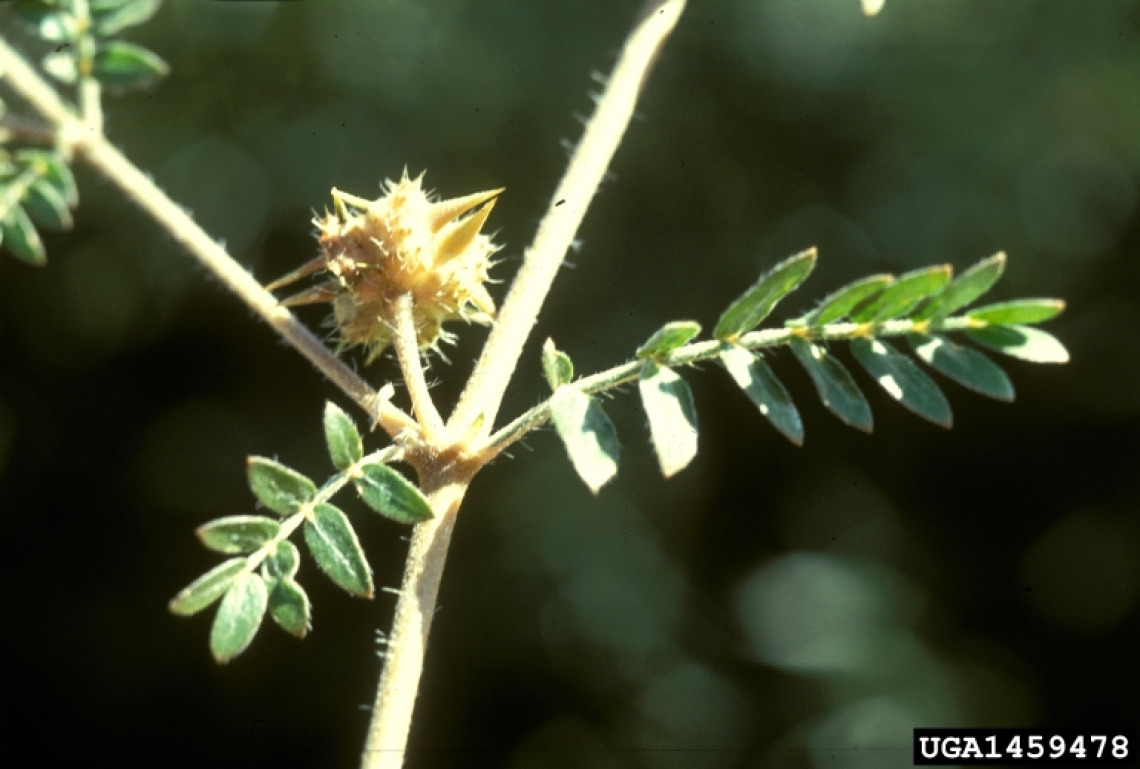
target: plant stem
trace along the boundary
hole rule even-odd
[[[46,118],[58,127],[62,149],[66,154],[73,152],[81,156],[117,186],[151,216],[226,286],[344,392],[364,409],[371,419],[393,437],[416,427],[414,420],[377,391],[326,348],[322,341],[304,326],[265,289],[156,185],[90,125],[77,118],[56,93],[4,40],[0,37],[0,71],[13,88]]]
[[[414,415],[422,428],[425,441],[431,444],[438,443],[441,439],[444,426],[440,415],[430,395],[421,361],[413,312],[413,297],[411,293],[403,293],[392,304],[394,332],[393,342],[411,401]]]
[[[684,7],[684,0],[651,0],[642,8],[640,21],[629,36],[615,68],[554,195],[499,314],[472,375],[447,425],[453,434],[463,434],[479,417],[483,420],[482,434],[489,434],[506,389],[548,291],[631,118],[638,97],[659,52]]]
[[[560,265],[632,115],[636,100],[659,50],[673,28],[684,5],[684,0],[650,0],[642,10],[641,20],[628,39],[618,63],[525,258],[474,371],[447,425],[449,436],[468,436],[479,419],[483,419],[482,434],[488,434],[525,342]],[[436,517],[415,527],[362,761],[362,769],[396,769],[402,766],[438,589],[458,507],[478,464],[460,464],[445,462],[435,463],[441,470],[421,468],[421,485],[427,494]],[[456,437],[462,444],[453,448],[465,449],[468,438]]]

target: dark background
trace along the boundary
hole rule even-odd
[[[625,446],[619,476],[594,499],[575,476],[553,434],[543,431],[477,477],[457,526],[411,738],[409,767],[907,767],[913,725],[1112,727],[1139,723],[1140,427],[1138,174],[1140,153],[1140,6],[1133,2],[889,0],[879,18],[864,19],[855,0],[693,1],[658,63],[638,113],[534,335],[502,415],[511,417],[543,395],[537,345],[551,335],[585,374],[622,361],[663,321],[692,317],[710,328],[722,308],[771,263],[812,244],[821,248],[818,270],[776,313],[791,318],[848,279],[948,261],[960,270],[1001,249],[1011,262],[991,297],[1063,296],[1069,310],[1049,327],[1073,353],[1063,368],[1003,361],[1019,392],[1013,406],[989,401],[942,379],[957,417],[950,432],[913,418],[856,371],[876,414],[874,436],[851,431],[828,414],[786,351],[770,359],[804,414],[807,444],[798,450],[774,432],[715,365],[688,373],[700,414],[701,452],[689,470],[666,482],[657,473],[637,399],[629,389],[607,405]],[[351,600],[306,561],[299,576],[314,602],[313,633],[301,644],[268,623],[242,658],[219,668],[206,650],[211,611],[186,621],[167,614],[166,601],[219,559],[196,542],[192,529],[211,518],[254,511],[243,473],[246,454],[271,455],[320,479],[329,472],[319,421],[325,399],[352,406],[116,191],[82,165],[76,231],[46,235],[50,264],[38,270],[0,259],[0,579],[4,602],[6,750],[82,759],[225,765],[354,766],[379,670],[375,633],[389,626],[393,599]],[[153,90],[106,101],[108,135],[262,281],[278,276],[315,254],[310,216],[328,206],[331,186],[369,197],[406,167],[447,197],[505,185],[490,222],[505,246],[494,292],[501,297],[565,164],[560,141],[578,137],[594,70],[609,71],[639,2],[504,1],[172,2],[150,23],[124,35],[161,53],[173,73]],[[408,531],[346,501],[381,586],[398,585]],[[451,404],[486,332],[463,327],[435,393]],[[33,55],[44,51],[0,8],[0,30]],[[364,372],[377,384],[395,375],[387,358]],[[319,328],[325,310],[309,308],[301,317]]]

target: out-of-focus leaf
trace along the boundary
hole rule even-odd
[[[1060,314],[1065,308],[1064,301],[1056,299],[1020,299],[987,305],[970,311],[967,315],[971,320],[983,322],[990,325],[1033,324],[1047,321]]]
[[[311,519],[306,521],[303,527],[305,540],[316,563],[338,586],[353,595],[369,598],[373,596],[373,584],[370,567],[364,555],[355,532],[343,512],[331,504],[316,504]]]
[[[313,482],[303,475],[273,460],[264,457],[252,456],[247,459],[247,470],[249,486],[256,496],[268,509],[283,515],[295,513],[316,496],[317,488]]]
[[[344,470],[351,466],[363,457],[363,449],[361,435],[350,417],[341,409],[329,400],[326,404],[323,420],[326,442],[332,462],[337,469]]]
[[[646,360],[642,365],[639,380],[639,391],[649,423],[652,440],[662,473],[667,478],[682,470],[690,463],[697,453],[697,420],[691,391],[683,379],[672,369],[659,366],[651,360]]]
[[[69,50],[53,51],[45,55],[41,62],[44,71],[61,82],[67,84],[74,84],[78,78],[78,71],[74,52]]]
[[[274,581],[268,595],[268,609],[273,620],[286,631],[299,638],[304,638],[311,625],[311,606],[307,595],[300,585],[291,579],[286,578]]]
[[[229,559],[207,572],[178,593],[167,606],[172,613],[181,616],[190,616],[206,608],[223,595],[229,588],[234,579],[246,566],[247,559],[243,557]]]
[[[764,361],[744,348],[732,345],[721,351],[720,360],[734,380],[776,429],[797,446],[803,445],[804,430],[801,418],[787,391]]]
[[[46,252],[44,246],[34,225],[22,206],[16,205],[9,210],[7,215],[0,224],[2,243],[11,253],[22,261],[33,266],[41,266],[46,263]]]
[[[414,524],[427,520],[433,516],[429,503],[420,490],[395,470],[380,462],[363,466],[359,477],[354,478],[354,485],[362,499],[370,508],[391,519],[401,523]]]
[[[593,398],[571,387],[561,387],[553,394],[550,403],[552,421],[576,471],[594,494],[616,474],[620,448],[613,424]]]
[[[950,428],[952,424],[952,413],[950,405],[936,383],[911,360],[883,341],[860,338],[852,341],[851,347],[854,357],[889,395],[915,414],[943,427]]]
[[[844,423],[866,432],[872,432],[873,420],[869,404],[844,366],[823,347],[796,337],[790,342],[791,349],[812,380],[823,404]]]
[[[93,67],[93,75],[106,88],[113,91],[123,91],[145,87],[169,73],[169,66],[156,54],[140,46],[119,40],[113,40],[101,46],[94,56]]]
[[[967,330],[966,334],[974,340],[1001,353],[1027,361],[1039,363],[1066,363],[1069,359],[1069,354],[1061,342],[1047,332],[1028,326],[1013,325],[1009,326],[994,326]]]
[[[1015,395],[1014,387],[1004,371],[983,354],[971,348],[956,344],[943,337],[935,335],[926,336],[912,335],[907,338],[918,357],[937,371],[965,387],[988,397],[1007,402],[1013,400]]]
[[[78,189],[73,175],[65,160],[56,151],[36,150],[25,150],[17,153],[17,159],[25,163],[33,164],[40,178],[50,184],[64,200],[69,208],[75,208],[78,203]]]
[[[208,522],[197,529],[196,534],[206,547],[215,551],[227,554],[245,554],[254,552],[280,532],[280,524],[276,520],[261,516],[239,515],[225,517]]]
[[[990,290],[1003,273],[1006,262],[1006,256],[1003,251],[982,260],[965,271],[952,281],[938,294],[914,314],[915,320],[942,318],[969,304]]]
[[[28,188],[23,199],[24,207],[34,222],[42,226],[57,229],[70,229],[73,225],[73,219],[66,200],[55,187],[47,179],[36,179]]]
[[[95,33],[102,36],[114,35],[124,29],[147,22],[157,11],[161,5],[161,0],[90,0],[89,6],[92,14],[92,27]]]
[[[686,344],[700,332],[701,326],[693,321],[675,321],[666,324],[656,331],[649,339],[638,348],[635,354],[637,358],[642,359],[652,358],[664,355]]]
[[[542,347],[542,363],[544,374],[552,391],[573,380],[574,374],[573,364],[569,356],[555,347],[552,339],[548,338]]]
[[[850,313],[860,304],[893,283],[894,277],[888,274],[878,274],[855,281],[837,290],[825,298],[816,309],[807,314],[797,325],[806,325],[815,326],[839,321]]]
[[[210,649],[217,663],[226,663],[242,653],[248,646],[257,632],[266,611],[268,598],[266,585],[261,576],[252,572],[239,576],[233,581],[222,600],[213,624],[210,637]]]
[[[274,579],[290,579],[296,576],[300,562],[300,556],[297,547],[287,540],[282,540],[276,544],[274,552],[268,555],[263,563],[266,569],[267,577]]]
[[[48,42],[56,43],[71,42],[75,40],[76,29],[73,14],[56,3],[49,3],[36,0],[21,0],[14,4],[14,12],[31,27],[40,38]]]
[[[919,269],[899,276],[895,282],[888,286],[880,293],[851,313],[851,320],[861,323],[888,320],[902,316],[924,299],[938,292],[950,279],[951,269],[947,264]]]
[[[779,300],[798,287],[814,268],[817,252],[814,247],[785,259],[762,276],[757,282],[727,308],[720,318],[714,330],[714,337],[722,341],[734,339],[738,336],[753,329],[769,315]]]

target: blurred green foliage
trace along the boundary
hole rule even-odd
[[[876,435],[848,431],[817,406],[803,410],[812,440],[801,450],[774,434],[725,376],[689,375],[702,428],[698,459],[675,478],[662,482],[633,396],[607,406],[625,443],[620,474],[595,500],[579,483],[552,434],[541,434],[479,476],[465,506],[446,573],[411,744],[412,767],[906,767],[911,725],[1128,725],[1140,722],[1137,590],[1140,571],[1140,287],[1137,183],[1140,166],[1140,7],[1129,1],[893,0],[872,20],[851,0],[725,0],[692,3],[650,80],[640,109],[530,345],[504,417],[543,396],[539,344],[550,335],[585,374],[619,361],[666,320],[688,316],[706,324],[763,269],[813,244],[820,266],[780,319],[810,311],[809,301],[855,277],[946,261],[960,269],[1002,248],[1011,258],[994,298],[1062,296],[1070,308],[1051,328],[1074,355],[1065,370],[1010,364],[1019,402],[1004,406],[953,387],[955,430],[933,428],[874,395]],[[367,607],[312,579],[319,632],[303,643],[266,633],[238,663],[216,670],[196,634],[164,612],[170,592],[210,565],[188,533],[207,519],[250,512],[243,457],[268,451],[308,474],[328,468],[318,415],[333,390],[194,266],[171,240],[83,166],[76,167],[82,199],[72,233],[43,233],[52,262],[40,271],[0,259],[0,524],[14,661],[4,675],[9,741],[93,756],[164,746],[193,757],[320,766],[355,761],[378,671],[374,633],[389,626],[391,600]],[[506,186],[490,222],[507,246],[494,276],[509,281],[565,162],[560,139],[576,140],[594,70],[608,70],[639,2],[368,0],[236,3],[178,0],[126,37],[163,56],[172,74],[151,90],[107,101],[107,133],[263,281],[312,258],[311,217],[333,186],[368,197],[383,178],[426,169],[443,196]],[[404,555],[398,525],[354,516],[378,585],[397,585]],[[443,405],[452,402],[485,332],[473,326],[432,370]],[[816,402],[786,352],[768,359],[798,402]],[[0,9],[0,28],[36,58],[46,51]],[[378,384],[396,370],[384,360],[366,370]]]

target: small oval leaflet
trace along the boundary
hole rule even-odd
[[[269,509],[282,515],[295,513],[316,496],[317,487],[310,479],[286,466],[265,457],[252,456],[247,459],[247,470],[249,486],[258,499]]]
[[[1002,275],[1006,262],[1006,255],[1002,251],[993,256],[982,260],[962,273],[948,284],[913,316],[917,320],[942,318],[974,301],[987,292]]]
[[[880,340],[856,339],[851,344],[851,351],[855,358],[889,395],[909,410],[921,417],[947,429],[952,426],[952,413],[950,405],[936,383],[911,360],[886,343]]]
[[[356,535],[344,513],[331,504],[323,503],[314,507],[312,518],[306,521],[303,527],[304,538],[316,563],[338,586],[353,595],[369,598],[373,595],[371,569],[366,560]]]
[[[1022,299],[997,303],[974,309],[967,313],[968,318],[991,325],[1028,324],[1044,322],[1058,316],[1065,308],[1065,301],[1054,299]]]
[[[983,345],[1009,356],[1036,363],[1066,363],[1069,359],[1068,352],[1060,342],[1050,334],[1039,329],[1019,325],[993,326],[976,329],[967,329],[966,335]]]
[[[178,593],[167,606],[172,613],[181,616],[190,616],[206,608],[221,597],[229,588],[236,575],[245,568],[248,559],[240,557],[223,562],[207,572]]]
[[[169,66],[156,54],[143,47],[120,40],[113,40],[101,46],[94,56],[93,65],[93,75],[105,88],[117,92],[146,87],[169,72]]]
[[[588,395],[571,387],[560,387],[550,399],[551,418],[576,471],[593,493],[597,494],[601,487],[616,475],[620,449],[613,424],[594,400]]]
[[[360,468],[361,475],[353,479],[354,485],[362,500],[373,510],[391,519],[401,523],[414,524],[430,519],[433,515],[430,505],[420,490],[395,470],[381,463],[372,463]]]
[[[333,402],[327,401],[324,409],[323,422],[326,442],[332,462],[337,469],[344,470],[351,466],[362,458],[363,454],[362,438],[352,419]]]
[[[290,579],[274,580],[268,596],[268,607],[271,617],[282,629],[299,638],[304,638],[311,626],[311,606],[307,595],[298,583]]]
[[[58,189],[47,179],[41,178],[31,184],[26,191],[23,203],[33,222],[43,227],[66,230],[71,228],[74,222],[69,208],[65,199]]]
[[[267,556],[263,564],[267,577],[274,579],[290,579],[294,577],[299,569],[300,557],[297,547],[291,542],[287,540],[283,540],[277,543],[273,553]]]
[[[816,248],[811,248],[786,259],[761,276],[758,281],[724,311],[714,329],[713,336],[721,341],[730,340],[753,329],[767,317],[782,298],[798,287],[814,268],[817,254]]]
[[[648,359],[642,365],[638,385],[643,406],[648,418],[653,446],[663,475],[668,478],[686,467],[696,455],[698,449],[697,440],[697,418],[691,392],[686,382],[672,369],[659,366]]]
[[[217,552],[228,554],[245,554],[254,552],[263,544],[277,535],[281,529],[278,521],[262,516],[239,515],[225,517],[208,522],[197,529],[196,534],[206,547]]]
[[[900,276],[880,293],[851,313],[851,320],[860,323],[880,321],[901,317],[923,300],[940,291],[950,278],[952,271],[948,265],[939,265],[912,271]]]
[[[918,357],[937,371],[965,387],[985,396],[1008,402],[1014,400],[1015,392],[1012,383],[1004,371],[983,354],[971,348],[956,344],[940,336],[934,335],[926,336],[910,335],[907,340]]]
[[[809,375],[825,407],[846,424],[869,433],[873,428],[873,419],[869,404],[845,367],[824,348],[818,345],[796,338],[791,341],[790,345],[794,355]]]
[[[41,266],[46,263],[46,251],[35,226],[22,206],[18,204],[10,208],[7,215],[0,224],[0,241],[11,253],[22,261],[33,266]]]
[[[563,385],[572,381],[574,376],[574,369],[573,364],[569,356],[555,347],[552,339],[548,338],[542,347],[542,364],[545,376],[552,391]]]
[[[804,438],[804,429],[800,415],[787,391],[768,365],[760,358],[742,347],[732,345],[721,351],[720,360],[732,378],[758,408],[763,416],[782,434],[796,446],[802,446]]]
[[[674,321],[666,324],[659,329],[644,343],[637,349],[635,354],[638,359],[654,358],[665,355],[672,351],[686,344],[693,338],[700,333],[701,327],[696,321]]]
[[[800,319],[801,325],[822,325],[838,321],[847,316],[860,304],[883,290],[894,281],[894,276],[887,274],[877,274],[849,283],[826,297],[817,308]]]
[[[246,649],[256,634],[266,611],[268,598],[266,584],[258,574],[247,573],[236,578],[223,598],[213,623],[210,636],[210,649],[217,663],[227,663]]]

